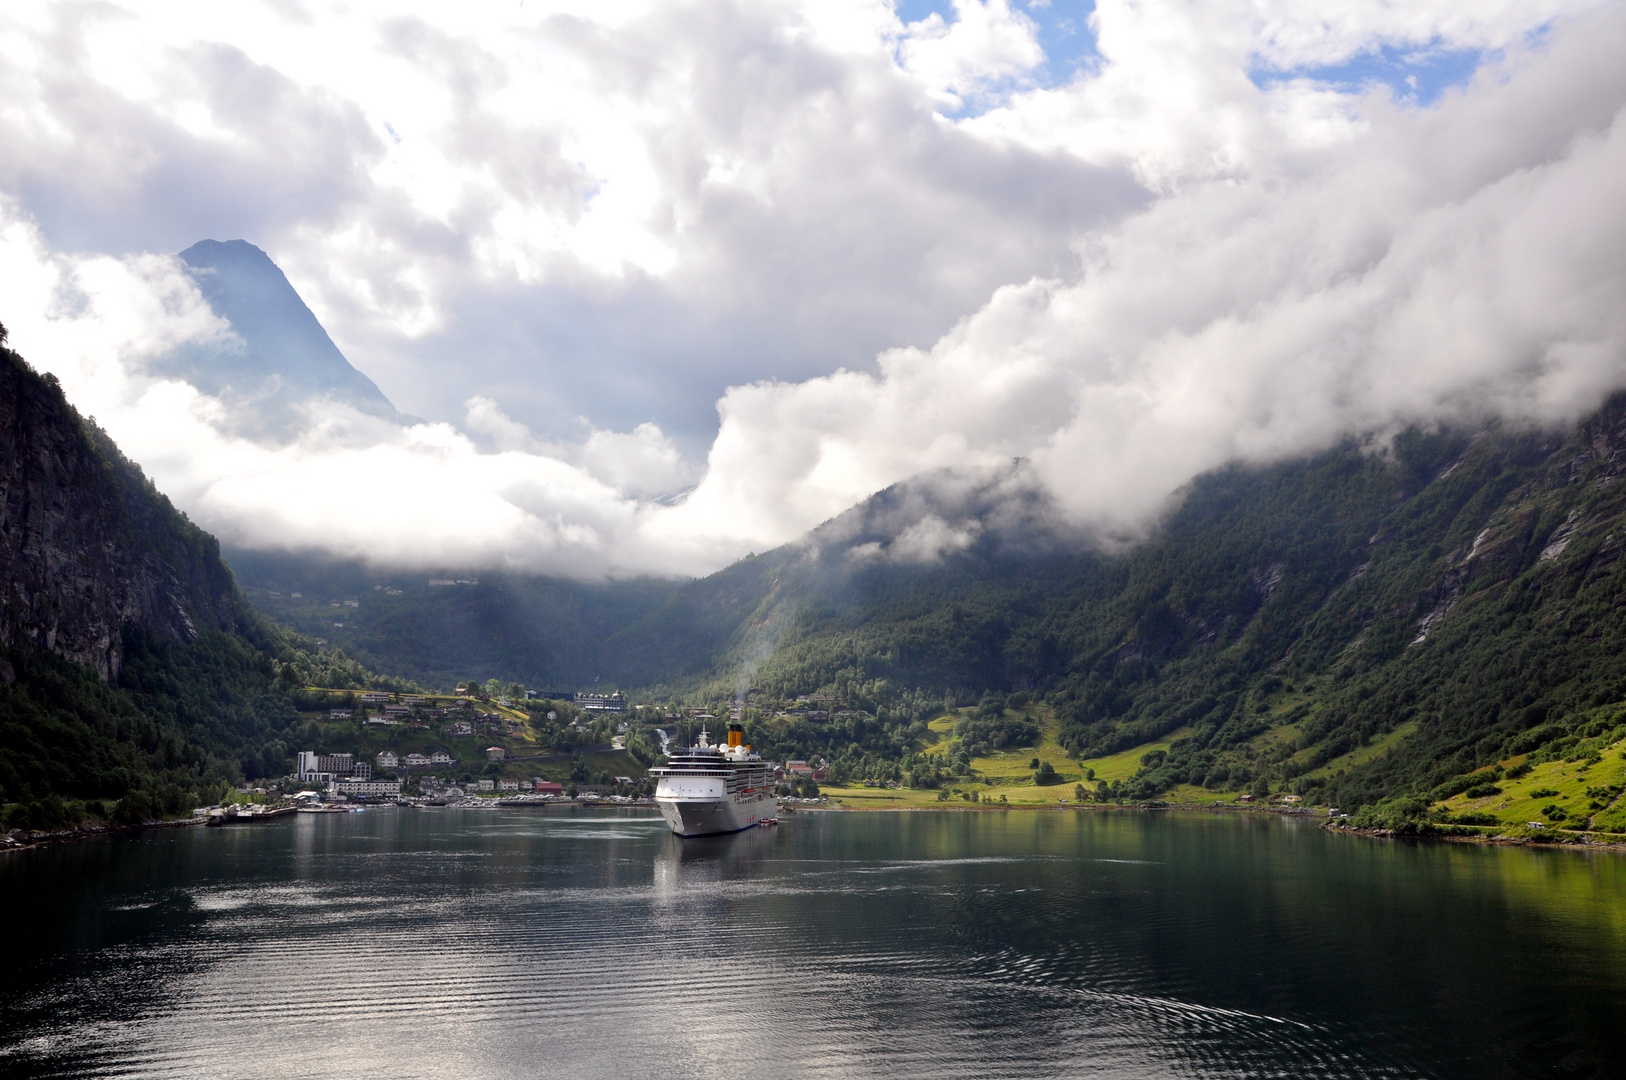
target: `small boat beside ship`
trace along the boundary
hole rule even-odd
[[[729,724],[726,745],[716,746],[709,741],[709,732],[703,729],[694,746],[670,753],[666,764],[648,770],[656,780],[655,800],[672,832],[686,838],[737,832],[755,826],[777,823],[778,808],[769,764],[744,742],[742,725]]]

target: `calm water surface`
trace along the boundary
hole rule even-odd
[[[877,1077],[1626,1077],[1626,860],[1618,856],[1362,841],[1283,819],[1134,813],[799,813],[782,826],[720,839],[677,841],[653,815],[593,810],[425,811],[387,809],[253,826],[155,832],[0,858],[7,975],[0,987],[0,1073],[35,1076],[598,1078]]]

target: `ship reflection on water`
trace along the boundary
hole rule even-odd
[[[654,859],[653,890],[658,902],[663,899],[675,899],[685,892],[710,891],[719,886],[751,880],[771,856],[781,834],[780,830],[756,828],[730,834],[685,839],[674,834],[663,837]]]

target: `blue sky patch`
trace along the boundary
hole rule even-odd
[[[1385,45],[1357,56],[1342,64],[1284,70],[1257,68],[1249,72],[1252,81],[1263,89],[1286,80],[1308,78],[1346,92],[1360,92],[1376,85],[1388,85],[1397,100],[1423,106],[1432,104],[1447,90],[1467,83],[1489,54],[1482,49],[1448,49],[1436,42],[1426,46],[1401,46]]]

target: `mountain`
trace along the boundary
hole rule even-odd
[[[863,739],[799,722],[790,730],[762,716],[757,742],[793,752],[826,751],[861,775],[876,758],[918,751],[924,720],[945,708],[1015,696],[1042,701],[1059,741],[1082,761],[1144,747],[1146,759],[1119,791],[1142,800],[1185,785],[1227,792],[1262,784],[1353,808],[1432,789],[1472,770],[1520,755],[1584,754],[1626,735],[1626,484],[1626,402],[1617,398],[1570,433],[1506,428],[1406,432],[1380,453],[1353,443],[1314,457],[1263,467],[1232,467],[1194,480],[1178,508],[1148,539],[1127,548],[1065,533],[1040,496],[1008,475],[973,484],[928,477],[886,490],[795,543],[673,588],[646,613],[622,605],[621,621],[556,623],[543,633],[503,623],[503,664],[544,654],[589,653],[604,683],[713,704],[747,690],[763,704],[824,692],[872,720]],[[503,580],[420,593],[444,620],[489,589],[486,602],[517,589]],[[404,657],[387,611],[398,598],[379,593],[368,658],[382,667]]]
[[[229,322],[235,335],[226,341],[185,346],[154,362],[153,372],[182,379],[229,404],[236,430],[251,437],[282,440],[296,434],[304,420],[300,407],[312,401],[329,400],[351,406],[363,413],[400,423],[414,419],[400,414],[373,381],[350,364],[280,269],[261,249],[241,239],[225,242],[203,240],[178,255],[214,312]]]
[[[38,374],[6,346],[0,326],[0,561],[6,593],[0,612],[0,802],[7,803],[5,824],[58,825],[87,804],[62,801],[117,799],[122,817],[131,820],[184,808],[231,782],[287,771],[300,719],[293,685],[308,677],[349,687],[377,680],[350,659],[280,630],[255,613],[239,591],[214,538],[187,521],[94,423],[79,415],[65,399],[54,376]]]
[[[964,705],[986,692],[1037,691],[1060,718],[1058,741],[1084,760],[1160,742],[1123,789],[1130,798],[1150,798],[1184,783],[1231,791],[1258,781],[1351,808],[1434,788],[1453,777],[1522,754],[1587,754],[1626,735],[1626,570],[1618,561],[1626,532],[1626,401],[1616,399],[1568,436],[1491,427],[1474,432],[1407,433],[1379,456],[1352,445],[1310,459],[1264,468],[1232,468],[1199,479],[1157,534],[1128,552],[1032,553],[1010,551],[993,538],[930,566],[861,565],[829,579],[775,616],[772,589],[811,572],[816,545],[774,554],[767,566],[746,571],[759,585],[739,605],[756,625],[784,624],[751,681],[768,698],[822,689],[871,706],[881,720],[907,724],[944,696]],[[743,626],[729,644],[732,664],[750,663],[753,631]],[[726,688],[728,662],[718,664],[713,694]]]

